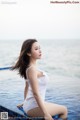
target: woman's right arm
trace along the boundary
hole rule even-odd
[[[38,105],[42,111],[45,118],[45,120],[53,120],[51,116],[48,112],[45,106],[44,101],[43,101],[39,92],[39,88],[38,84],[37,75],[36,68],[35,67],[31,67],[28,71],[28,77],[30,81],[31,86],[33,93],[34,96],[38,104]]]

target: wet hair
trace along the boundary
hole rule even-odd
[[[26,72],[26,70],[29,66],[30,58],[31,57],[27,55],[27,53],[31,53],[31,49],[33,44],[34,43],[38,41],[35,39],[28,39],[24,41],[21,48],[20,54],[16,63],[12,68],[12,70],[13,70],[17,69],[19,72],[20,76],[24,78],[25,79],[27,79]]]

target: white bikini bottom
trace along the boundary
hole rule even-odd
[[[30,98],[26,100],[25,98],[23,105],[23,109],[26,113],[30,110],[34,108],[38,107],[38,105],[35,99],[34,98]]]

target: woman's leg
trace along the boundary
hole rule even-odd
[[[67,116],[67,112],[68,114],[67,109],[65,106],[52,103],[48,102],[45,102],[46,107],[49,112],[52,116],[58,114],[60,115],[60,119],[61,118],[64,120],[66,120]]]
[[[61,118],[64,120],[68,120],[66,119],[67,117],[67,108],[65,106],[52,103],[48,102],[45,102],[45,105],[47,110],[51,116],[55,116],[53,115],[59,114],[60,115],[60,119]],[[39,107],[35,107],[37,108],[32,109],[27,112],[28,115],[32,117],[43,117],[43,114],[40,108]]]

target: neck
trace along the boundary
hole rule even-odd
[[[29,66],[34,65],[32,66],[37,66],[37,61],[33,59],[30,59],[30,63]]]

